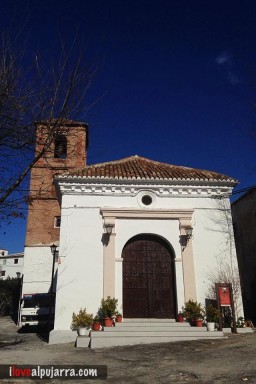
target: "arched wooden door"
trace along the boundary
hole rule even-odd
[[[174,258],[172,250],[164,240],[157,236],[147,235],[139,235],[129,240],[126,244],[122,252],[123,264],[123,315],[127,318],[176,318],[176,298],[175,281]]]

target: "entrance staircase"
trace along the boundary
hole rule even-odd
[[[104,327],[104,331],[91,331],[89,337],[81,336],[77,336],[76,347],[82,347],[101,348],[117,346],[170,342],[181,341],[207,339],[214,339],[223,338],[224,334],[220,331],[208,332],[206,327],[192,327],[188,322],[179,323],[172,319],[124,319],[122,323],[116,323],[114,327]]]

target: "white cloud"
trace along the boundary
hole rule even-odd
[[[226,64],[231,62],[232,57],[228,52],[224,52],[222,53],[215,58],[216,63],[220,65]]]
[[[241,83],[241,79],[238,78],[235,74],[230,71],[228,73],[228,80],[231,85],[236,85],[240,83]]]
[[[215,61],[217,65],[222,66],[222,70],[226,75],[226,77],[230,85],[235,86],[241,83],[243,81],[234,73],[235,67],[234,69],[235,65],[233,58],[233,55],[226,51],[224,51],[215,58]]]

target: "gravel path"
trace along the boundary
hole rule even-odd
[[[108,375],[106,382],[117,383],[147,384],[186,383],[211,384],[220,383],[226,384],[249,383],[256,383],[256,333],[245,335],[231,335],[227,339],[212,341],[195,341],[121,347],[94,350],[86,349],[76,349],[72,343],[59,345],[49,345],[34,333],[21,333],[9,317],[0,318],[0,350],[1,364],[36,364],[87,365],[107,365]],[[41,380],[21,379],[17,380],[3,379],[0,383],[38,383],[43,381]],[[80,380],[65,380],[64,383],[88,383],[105,382],[100,380]],[[61,383],[62,380],[43,380],[45,383]]]

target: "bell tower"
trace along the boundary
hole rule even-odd
[[[87,148],[88,140],[88,126],[84,123],[66,120],[57,126],[55,122],[49,123],[48,121],[36,123],[37,131],[37,138],[36,142],[35,155],[39,153],[46,141],[49,133],[53,133],[54,140],[42,157],[37,162],[31,171],[30,184],[30,190],[28,216],[25,246],[48,246],[59,241],[60,227],[60,207],[57,200],[55,188],[53,182],[53,176],[77,168],[84,167],[86,163]]]

